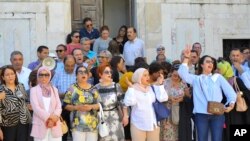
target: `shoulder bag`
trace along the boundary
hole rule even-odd
[[[248,108],[248,107],[244,98],[243,97],[243,92],[241,91],[240,90],[237,83],[236,78],[235,76],[234,79],[234,84],[237,96],[236,105],[236,111],[241,112],[245,112]]]
[[[204,92],[202,87],[201,82],[200,82],[200,86],[203,94],[204,94],[204,96],[208,102],[207,108],[207,112],[215,115],[223,115],[224,113],[224,106],[221,102],[209,101],[208,100]],[[200,81],[200,78],[199,80]]]
[[[163,103],[159,102],[156,96],[155,90],[153,86],[151,86],[152,89],[155,95],[155,99],[156,99],[154,103],[153,101],[153,106],[155,113],[157,122],[158,121],[160,121],[165,119],[168,118],[169,114],[170,116],[170,111]]]
[[[104,120],[104,115],[102,107],[102,106],[99,102],[99,122],[98,126],[99,134],[101,137],[104,137],[109,135],[109,130],[107,124]]]

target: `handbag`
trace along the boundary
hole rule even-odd
[[[171,110],[171,119],[173,124],[178,125],[179,123],[179,111],[180,113],[179,108],[180,107],[179,104],[175,104],[173,105],[172,103]]]
[[[240,90],[236,80],[236,77],[234,77],[234,84],[237,96],[236,105],[236,111],[241,112],[245,112],[248,108],[248,107],[244,98],[243,97],[243,92],[241,91]]]
[[[99,134],[101,137],[104,137],[109,135],[109,130],[107,124],[104,120],[103,117],[104,119],[104,115],[102,107],[100,103],[99,104],[99,122],[98,126]]]
[[[159,102],[156,96],[155,90],[153,86],[151,86],[152,89],[155,95],[155,99],[156,99],[154,103],[153,101],[153,107],[155,112],[156,118],[157,121],[161,121],[167,118],[168,118],[169,114],[170,116],[170,111],[163,103]]]
[[[62,117],[60,117],[61,125],[62,133],[65,134],[68,132],[68,127],[65,121]]]
[[[201,83],[200,81],[200,85],[203,95],[204,93],[204,96],[208,102],[207,107],[207,112],[215,115],[223,115],[224,113],[224,109],[225,111],[224,105],[220,102],[212,101],[208,101],[207,97],[206,97],[202,87]]]

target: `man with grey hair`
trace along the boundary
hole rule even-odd
[[[81,48],[83,52],[83,55],[88,57],[88,59],[94,59],[95,57],[95,60],[97,56],[96,52],[90,50],[91,44],[91,40],[89,38],[85,37],[84,36],[81,40]]]
[[[29,81],[28,79],[31,72],[31,70],[25,67],[23,67],[23,54],[19,51],[14,51],[11,53],[10,60],[10,61],[13,67],[16,71],[18,77],[18,81],[24,85],[26,91],[29,90],[29,85],[28,81]]]

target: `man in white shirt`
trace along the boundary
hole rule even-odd
[[[11,53],[10,60],[10,61],[12,65],[16,71],[18,78],[19,83],[22,83],[24,86],[26,91],[29,90],[29,86],[28,82],[29,80],[29,76],[31,72],[31,70],[25,67],[23,67],[23,54],[19,51],[14,51]]]
[[[124,46],[124,50],[123,54],[127,70],[129,70],[133,68],[134,64],[134,60],[138,57],[145,57],[145,46],[144,41],[138,38],[137,39],[136,29],[133,27],[129,27],[127,30],[127,34],[128,40],[125,44]]]

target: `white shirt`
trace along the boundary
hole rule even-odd
[[[29,80],[29,76],[31,72],[31,70],[25,67],[22,67],[22,69],[20,73],[17,72],[17,75],[19,83],[22,83],[24,85],[25,89],[25,90],[29,90],[29,86],[28,82]]]
[[[132,41],[127,41],[124,46],[124,50],[123,55],[125,62],[125,64],[129,66],[133,66],[134,64],[134,60],[138,57],[145,57],[145,45],[143,40],[136,38]]]
[[[155,99],[157,96],[157,100],[161,102],[169,100],[168,99],[168,95],[166,91],[165,90],[163,85],[159,86],[155,86],[154,85],[155,93],[153,91],[151,87],[150,88],[149,92],[145,93],[136,89],[132,88],[133,87],[129,88],[128,89],[125,95],[124,102],[126,106],[132,106],[131,119],[131,123],[136,127],[141,130],[146,131],[153,131],[156,126],[157,128],[157,124],[155,112],[152,104],[154,103],[156,99]]]
[[[51,101],[51,97],[46,97],[42,96],[42,98],[45,110],[48,112],[49,112],[50,103]]]

